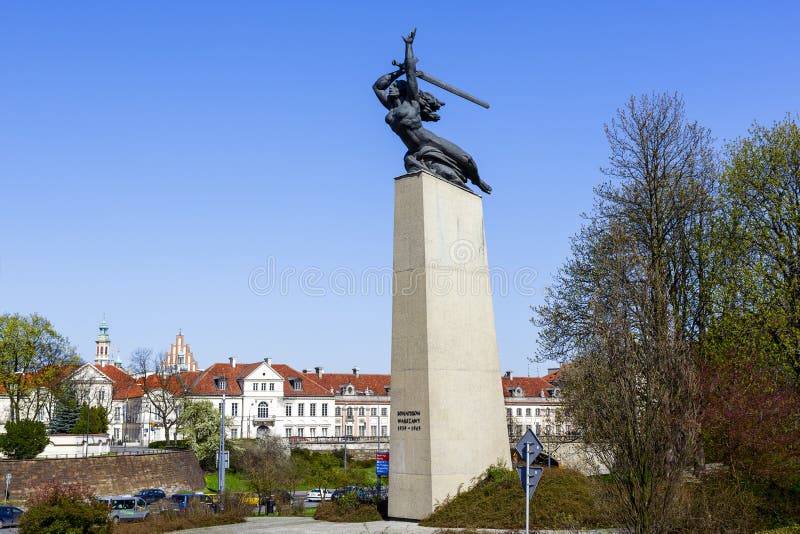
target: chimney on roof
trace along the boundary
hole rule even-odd
[[[265,356],[264,361],[268,366],[271,366],[272,364],[272,358],[270,357],[266,357]]]
[[[324,373],[324,368],[319,366],[318,366],[314,368],[315,370],[315,372],[318,378],[322,378]]]
[[[547,368],[547,374],[552,374],[558,371],[559,371],[560,367],[555,367],[557,368]]]
[[[354,376],[357,378],[359,378],[360,374],[359,371],[360,371],[359,367],[353,367],[352,371],[353,371]]]
[[[512,370],[507,370],[504,377],[511,381],[513,381],[513,374]]]
[[[236,360],[235,356],[231,356],[230,358],[229,356],[229,362],[232,368],[236,368]]]

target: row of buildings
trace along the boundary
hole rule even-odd
[[[329,373],[320,367],[298,370],[287,364],[275,362],[270,357],[254,362],[239,362],[235,356],[201,370],[181,331],[155,373],[125,371],[119,362],[112,361],[108,325],[103,321],[97,338],[94,362],[82,365],[70,373],[69,380],[79,385],[86,403],[105,406],[109,415],[109,436],[114,443],[146,446],[152,442],[175,436],[177,420],[183,400],[207,400],[221,408],[224,397],[229,438],[255,438],[270,434],[284,437],[295,443],[311,442],[337,444],[347,439],[387,441],[391,433],[390,416],[391,378],[389,374],[365,374],[356,367],[347,373]],[[570,429],[560,422],[559,405],[558,369],[545,377],[514,377],[510,370],[500,380],[506,405],[509,436],[513,439],[531,427],[540,435],[569,433]],[[44,421],[48,416],[46,409],[38,415]],[[3,410],[0,396],[0,416],[8,411]]]

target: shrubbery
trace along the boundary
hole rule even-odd
[[[107,507],[104,503],[94,500],[92,492],[86,487],[76,484],[51,484],[40,489],[29,501],[29,508],[22,517],[19,529],[21,534],[62,534],[66,533],[111,534],[113,525],[109,520]]]
[[[163,440],[153,441],[149,443],[148,447],[155,449],[174,449],[187,450],[191,448],[187,440],[173,440],[169,441],[169,446],[167,445],[167,441]]]
[[[12,459],[16,460],[33,458],[43,451],[49,442],[45,425],[41,422],[24,419],[17,422],[7,421],[5,424],[5,434],[0,435],[0,450]]]

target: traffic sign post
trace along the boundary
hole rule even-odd
[[[535,491],[539,481],[543,473],[543,469],[532,467],[533,462],[543,450],[543,446],[537,437],[529,427],[526,432],[515,446],[518,457],[524,460],[524,466],[518,466],[517,471],[526,494],[526,534],[529,534],[529,523],[530,499]]]
[[[380,499],[381,480],[381,476],[389,475],[389,451],[376,451],[376,472],[378,484],[378,495]]]

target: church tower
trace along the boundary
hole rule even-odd
[[[175,343],[171,345],[169,353],[165,354],[165,358],[162,364],[162,369],[167,373],[176,373],[188,371],[197,371],[198,369],[194,356],[190,349],[188,344],[186,344],[181,330],[178,331]]]
[[[110,338],[108,333],[109,327],[107,322],[104,319],[99,326],[99,333],[96,339],[96,343],[95,364],[103,367],[110,364]]]

